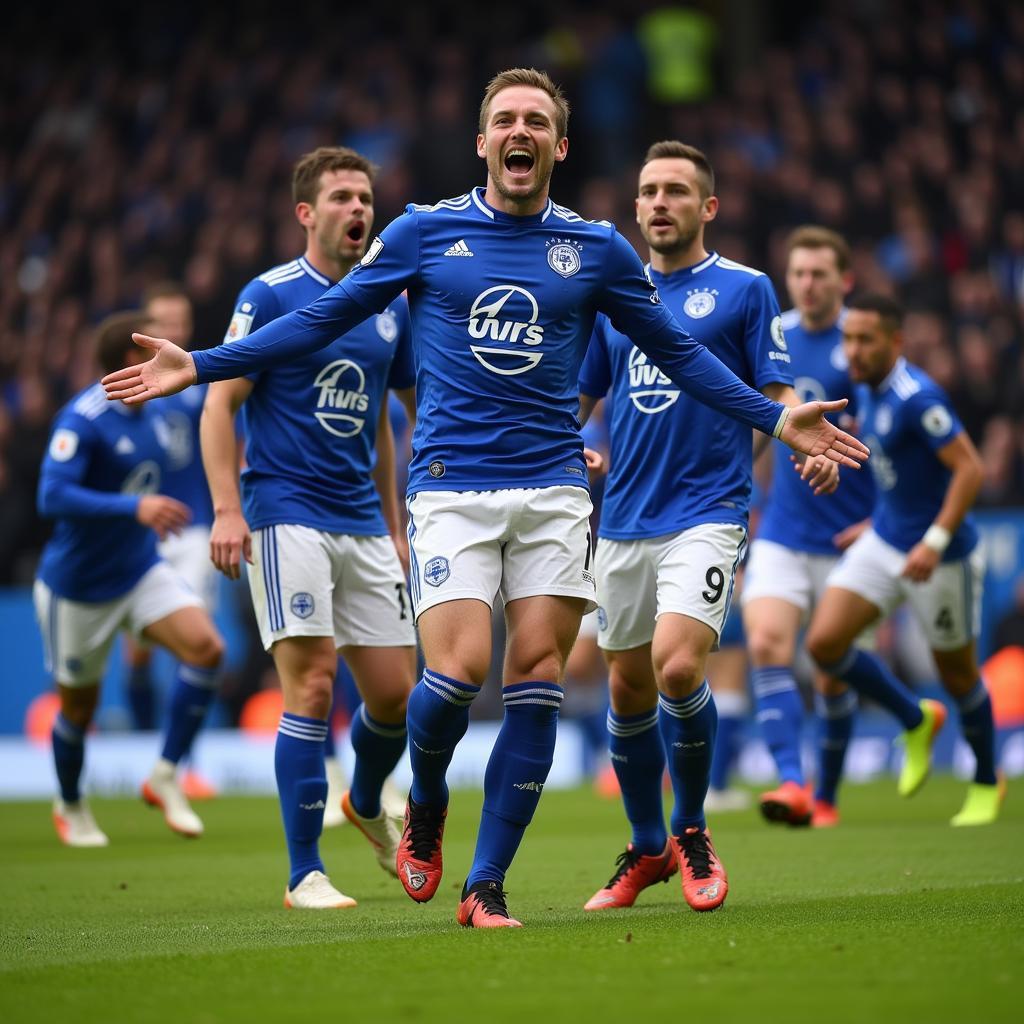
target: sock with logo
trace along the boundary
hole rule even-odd
[[[415,802],[444,807],[448,805],[448,791],[445,775],[457,745],[468,728],[470,706],[480,691],[480,687],[455,680],[426,668],[422,677],[411,693],[408,704],[407,721],[410,757],[413,778],[410,796]]]
[[[536,809],[553,760],[559,711],[564,690],[552,682],[532,681],[507,686],[503,689],[504,717],[485,771],[483,809],[474,860],[466,882],[467,891],[480,882],[502,882]]]
[[[52,732],[52,748],[61,797],[67,803],[76,804],[80,799],[80,780],[84,759],[84,740],[85,730],[69,722],[62,713],[58,713],[54,721]]]
[[[714,696],[718,715],[718,726],[710,774],[710,788],[716,790],[725,790],[728,786],[733,764],[737,755],[740,738],[749,712],[749,704],[746,695],[732,691],[727,691]]]
[[[974,688],[965,695],[957,699],[962,733],[976,756],[976,767],[974,781],[979,784],[992,785],[996,784],[995,761],[995,733],[991,701],[984,683],[979,679]]]
[[[153,686],[149,663],[128,666],[126,696],[134,729],[142,731],[155,729],[155,691]]]
[[[864,696],[874,701],[893,714],[907,730],[915,728],[923,721],[923,714],[915,696],[887,667],[878,657],[856,648],[851,648],[841,660],[832,666],[820,665],[823,671],[841,680]]]
[[[815,702],[819,728],[818,749],[818,773],[814,796],[816,800],[821,800],[833,805],[837,803],[837,794],[847,750],[852,734],[858,703],[855,691],[848,690],[837,696],[824,696],[816,693]]]
[[[638,715],[620,716],[610,709],[607,716],[610,758],[619,783],[626,815],[632,827],[632,846],[642,855],[657,855],[663,853],[667,840],[661,789],[665,766],[665,756],[658,727],[659,715],[657,706]]]
[[[680,836],[689,827],[706,828],[703,806],[709,783],[711,763],[717,728],[717,709],[706,679],[695,692],[679,700],[660,694],[659,699],[659,726],[675,800],[671,821],[672,835]]]
[[[190,750],[216,692],[220,668],[205,668],[181,663],[178,669],[169,707],[168,725],[161,757],[176,765]]]
[[[384,782],[394,769],[406,749],[407,735],[405,723],[397,725],[380,722],[372,718],[362,703],[354,717],[350,733],[350,738],[355,756],[350,794],[350,800],[356,812],[363,817],[375,819],[381,812],[380,795]]]
[[[327,729],[325,721],[284,712],[281,717],[275,747],[275,773],[290,864],[289,889],[293,889],[312,870],[325,870],[318,851],[318,842],[321,834],[327,793],[327,782],[324,764],[323,744]]]
[[[766,744],[776,764],[780,782],[793,782],[802,786],[804,782],[800,749],[800,737],[803,714],[802,701],[791,669],[786,666],[771,666],[753,669],[752,684],[757,712],[756,717]]]

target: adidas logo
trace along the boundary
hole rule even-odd
[[[321,810],[326,809],[326,805],[322,799],[310,804],[304,804],[300,803],[300,808],[307,811],[314,810]]]
[[[468,247],[464,240],[460,239],[444,252],[443,256],[470,257],[475,255]]]
[[[529,781],[524,783],[514,783],[513,785],[517,790],[541,793],[544,784],[533,781]]]
[[[115,451],[119,454],[132,454],[135,450],[135,445],[127,436],[123,436],[116,442]]]

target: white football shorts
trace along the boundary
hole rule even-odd
[[[588,491],[570,484],[538,488],[516,488],[487,491],[420,491],[408,501],[412,596],[417,618],[432,606],[457,599],[477,599],[492,607],[499,592],[505,603],[526,597],[546,595],[582,598],[586,603],[585,611],[596,609],[593,545],[590,528],[592,505]]]
[[[57,595],[40,579],[35,580],[33,595],[37,618],[43,637],[46,666],[58,683],[70,687],[94,684],[100,681],[111,646],[117,632],[125,628],[137,637],[148,626],[185,607],[203,607],[203,603],[182,577],[165,562],[160,561],[147,571],[131,590],[113,600],[98,602],[77,602]]]
[[[210,527],[205,525],[188,526],[178,535],[169,535],[165,540],[158,543],[158,552],[165,561],[182,576],[212,614],[215,609],[219,574],[210,557]]]
[[[878,607],[884,617],[904,601],[908,602],[920,624],[931,648],[938,651],[956,650],[965,646],[980,633],[982,591],[985,568],[984,555],[980,545],[964,559],[939,564],[928,581],[920,583],[901,577],[907,554],[882,540],[873,530],[867,530],[847,551],[829,576],[828,586],[852,591]]]
[[[599,644],[603,650],[624,650],[651,643],[657,618],[667,612],[685,615],[708,625],[719,637],[728,612],[736,572],[746,544],[746,531],[737,524],[699,524],[676,534],[630,541],[600,540],[597,553]]]
[[[773,541],[756,539],[751,542],[749,556],[746,563],[743,588],[740,601],[744,607],[754,600],[766,597],[781,599],[799,608],[805,623],[825,590],[828,577],[841,555],[817,554],[791,549]]]
[[[336,646],[381,647],[414,646],[416,642],[407,584],[393,543],[389,536],[366,536],[332,533],[294,524],[281,524],[252,531],[253,563],[248,572],[251,595],[263,646],[269,650],[278,639],[298,636],[333,637]]]

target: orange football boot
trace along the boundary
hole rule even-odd
[[[815,799],[813,803],[813,810],[810,824],[812,828],[830,828],[840,825],[840,816],[836,805],[821,799]]]
[[[483,928],[522,927],[521,923],[509,915],[506,904],[506,894],[499,883],[491,881],[478,883],[468,892],[464,886],[461,902],[457,912],[457,922],[464,927]]]
[[[811,795],[807,788],[793,781],[786,781],[774,790],[762,794],[760,798],[760,807],[762,815],[768,822],[781,823],[798,827],[810,825],[813,812],[813,805]]]
[[[700,912],[714,910],[724,903],[729,888],[725,870],[718,858],[711,841],[709,830],[690,827],[680,836],[672,836],[670,840],[678,859],[684,897],[691,908]]]
[[[663,853],[655,855],[640,855],[631,842],[617,859],[615,872],[607,884],[594,895],[584,906],[584,910],[589,911],[632,907],[643,889],[660,882],[666,882],[679,869],[672,846],[667,842]]]
[[[443,868],[441,843],[448,809],[414,802],[410,796],[406,805],[404,828],[396,857],[396,869],[401,882],[408,895],[417,902],[427,902],[434,896],[441,880]]]

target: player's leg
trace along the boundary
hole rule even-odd
[[[869,529],[844,555],[829,578],[829,584],[814,615],[807,637],[808,651],[821,670],[837,678],[892,713],[904,728],[905,759],[898,783],[898,792],[907,797],[923,785],[930,771],[931,751],[935,736],[945,720],[945,708],[937,701],[919,700],[877,656],[854,646],[857,636],[902,601],[900,574],[903,558]]]
[[[818,720],[818,771],[814,791],[814,808],[811,821],[812,827],[820,828],[838,825],[838,790],[858,708],[857,693],[833,677],[819,671],[814,678],[816,716]]]
[[[188,756],[216,693],[224,647],[223,641],[205,609],[197,605],[187,605],[160,617],[142,628],[145,638],[168,649],[179,662],[169,704],[166,729],[161,754],[143,788],[143,795],[147,802],[162,809],[169,828],[187,837],[198,837],[203,831],[202,822],[191,808],[177,778],[178,765]],[[145,614],[147,599],[140,597],[140,614]],[[174,577],[168,568],[168,581]]]
[[[742,733],[749,717],[748,659],[738,609],[733,609],[728,616],[720,643],[720,649],[708,657],[707,674],[718,712],[718,729],[711,767],[708,793],[704,803],[707,811],[719,813],[746,809],[750,804],[750,794],[743,789],[730,787],[730,778],[736,759]]]
[[[445,777],[456,747],[468,728],[470,707],[486,679],[491,659],[492,604],[501,582],[502,564],[501,548],[508,515],[498,492],[481,492],[468,501],[460,492],[419,492],[409,501],[410,590],[424,661],[424,671],[408,700],[407,722],[412,782],[397,863],[400,879],[409,896],[420,903],[432,898],[442,877],[443,865],[441,846],[448,803],[448,790]]]
[[[811,802],[805,788],[800,746],[803,717],[803,703],[793,671],[797,639],[803,621],[811,606],[812,586],[807,555],[768,541],[756,540],[752,546],[746,569],[742,599],[744,628],[751,665],[751,681],[758,725],[778,770],[779,786],[761,796],[761,809],[767,820],[796,825],[805,824],[810,820]]]
[[[151,661],[151,652],[148,646],[139,643],[127,633],[122,639],[126,681],[125,692],[133,727],[137,730],[148,731],[156,728],[156,694],[150,671]]]
[[[975,772],[962,808],[951,820],[956,827],[988,824],[996,821],[1005,791],[1005,781],[997,777],[995,758],[995,731],[991,701],[978,670],[976,640],[980,625],[980,597],[983,583],[984,565],[980,551],[965,559],[939,565],[926,583],[906,583],[903,587],[927,638],[944,687],[957,705],[962,733],[975,756]]]
[[[99,699],[99,680],[116,631],[124,615],[124,600],[92,604],[68,601],[55,594],[39,579],[32,590],[36,613],[42,635],[46,665],[57,686],[61,707],[55,719],[51,737],[59,794],[53,805],[53,822],[59,838],[68,846],[95,847],[108,845],[109,839],[99,828],[81,791],[81,778],[84,761],[85,738]]]

